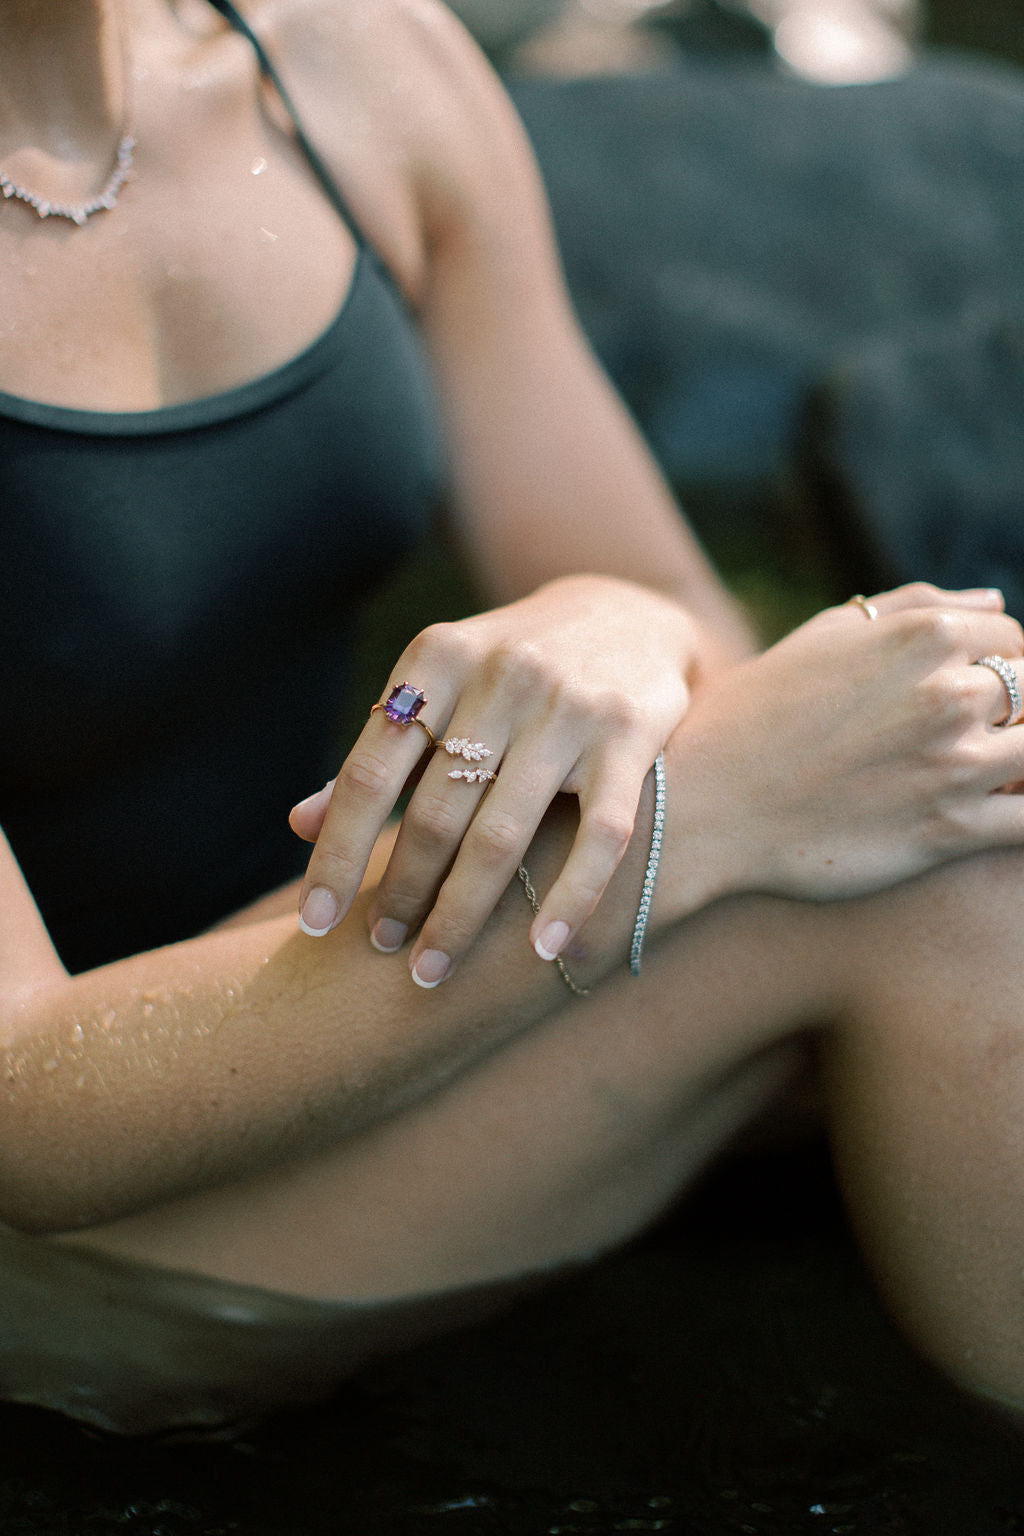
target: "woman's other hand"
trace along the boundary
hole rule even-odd
[[[700,628],[684,610],[667,598],[613,578],[583,576],[553,581],[527,599],[458,623],[433,626],[412,642],[395,667],[394,682],[408,680],[426,696],[419,718],[439,742],[436,751],[417,724],[393,724],[382,711],[374,711],[332,786],[296,808],[291,821],[299,835],[318,837],[300,897],[303,925],[314,933],[332,928],[352,901],[376,839],[420,760],[424,769],[405,812],[392,856],[369,911],[373,940],[379,949],[395,950],[422,924],[409,960],[420,985],[437,985],[465,952],[514,875],[545,812],[559,791],[579,797],[581,822],[570,855],[531,927],[531,940],[543,958],[554,958],[594,910],[629,841],[644,780],[656,755],[686,713],[700,646]],[[470,756],[444,748],[445,742],[466,742]]]
[[[1004,792],[1024,780],[1024,727],[1004,724],[1011,713],[1008,687],[990,667],[975,665],[983,656],[1007,659],[1024,693],[1024,639],[1020,625],[1003,612],[1001,595],[987,590],[951,593],[916,584],[871,599],[876,620],[854,602],[825,611],[754,660],[740,664],[701,692],[667,752],[673,780],[661,896],[669,901],[665,881],[673,880],[676,914],[724,894],[753,890],[813,899],[849,897],[878,890],[951,859],[990,847],[1024,842],[1024,799]]]

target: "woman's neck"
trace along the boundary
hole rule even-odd
[[[0,164],[22,150],[34,150],[64,161],[91,156],[125,125],[129,113],[130,67],[123,28],[129,23],[118,0],[5,0],[0,9]]]

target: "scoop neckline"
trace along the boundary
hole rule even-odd
[[[334,316],[323,331],[297,354],[256,378],[221,391],[164,406],[135,411],[97,411],[36,400],[0,391],[0,415],[23,423],[81,434],[121,436],[136,436],[179,431],[232,419],[268,405],[297,389],[334,359],[333,343],[349,311],[366,266],[364,245],[358,243],[351,278]]]

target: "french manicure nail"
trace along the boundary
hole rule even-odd
[[[432,989],[444,981],[449,972],[451,965],[450,957],[443,952],[425,949],[418,957],[412,970],[412,979],[421,988]]]
[[[370,942],[377,951],[387,954],[395,953],[402,947],[408,932],[407,925],[392,919],[380,918],[374,926],[370,934]]]
[[[328,933],[337,923],[339,914],[338,904],[333,892],[324,887],[314,887],[307,896],[303,904],[299,918],[299,925],[302,931],[312,937],[321,937]]]
[[[569,938],[570,930],[569,925],[560,919],[548,923],[534,942],[535,953],[544,961],[553,961],[561,952]]]

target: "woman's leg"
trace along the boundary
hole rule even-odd
[[[736,1133],[764,1110],[807,1064],[807,1032],[828,1013],[833,998],[839,909],[746,897],[707,909],[647,958],[640,981],[623,975],[582,1000],[568,997],[559,1015],[501,1049],[416,1108],[319,1156],[237,1185],[188,1198],[68,1239],[122,1255],[303,1295],[354,1298],[399,1296],[513,1276],[608,1248],[650,1222]]]
[[[503,1048],[420,1106],[316,1159],[75,1236],[74,1241],[133,1258],[308,1296],[363,1298],[401,1296],[517,1275],[603,1249],[641,1229],[745,1125],[771,1105],[806,1065],[811,1040],[824,1041],[832,1130],[851,1209],[885,1296],[912,1338],[958,1379],[1006,1402],[1024,1403],[1024,1008],[1016,966],[1024,928],[1017,895],[1024,881],[1024,853],[1005,853],[968,860],[871,899],[823,906],[749,897],[721,903],[694,917],[647,960],[642,981],[621,977]]]
[[[1005,1403],[1024,1409],[1024,987],[1022,983],[1024,856],[1009,852],[974,859],[857,906],[846,938],[847,1004],[825,1054],[836,1157],[851,1213],[885,1298],[909,1337],[957,1379]]]

